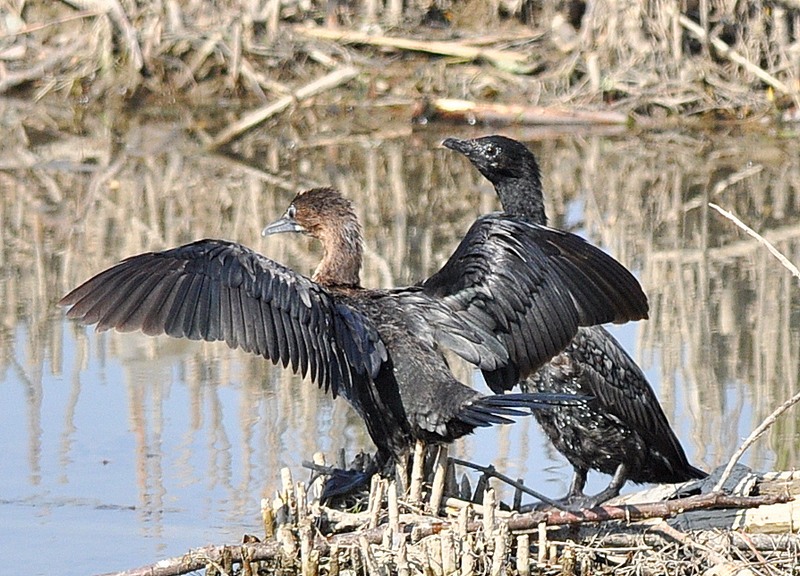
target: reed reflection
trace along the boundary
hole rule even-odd
[[[334,401],[287,372],[222,345],[151,339],[131,334],[98,334],[65,322],[54,304],[69,288],[124,257],[209,236],[241,242],[308,274],[320,256],[311,242],[257,237],[262,225],[278,216],[295,190],[314,185],[334,185],[354,200],[364,225],[367,248],[362,282],[369,287],[411,283],[436,271],[478,214],[497,208],[487,182],[437,145],[445,134],[400,132],[402,137],[331,137],[316,146],[307,127],[287,127],[249,134],[230,157],[207,155],[179,127],[145,119],[130,122],[119,146],[99,122],[88,117],[83,137],[57,136],[61,146],[31,146],[23,140],[6,142],[2,158],[0,213],[5,238],[0,248],[0,304],[3,383],[18,382],[25,390],[25,406],[14,407],[27,438],[26,482],[35,487],[42,481],[42,450],[50,429],[56,428],[62,482],[88,439],[75,419],[99,377],[107,388],[125,388],[128,426],[133,434],[137,514],[159,535],[160,515],[174,504],[174,491],[195,484],[218,494],[231,523],[257,514],[259,500],[276,484],[279,467],[309,458],[314,451],[372,450],[360,421],[343,402]],[[732,210],[793,260],[800,262],[800,152],[798,143],[745,136],[661,134],[637,138],[561,137],[532,142],[542,161],[548,213],[554,226],[578,229],[640,274],[651,301],[651,321],[638,324],[635,356],[647,367],[669,418],[695,462],[710,469],[726,460],[749,430],[798,387],[800,320],[797,283],[763,248],[707,207],[708,200]],[[755,448],[746,462],[757,468],[789,468],[800,464],[797,438],[799,417],[789,412]],[[512,430],[500,430],[488,455],[496,465],[528,473],[560,474],[538,442],[527,438],[531,423],[524,422],[521,447],[532,455],[524,464],[511,445]],[[59,378],[70,383],[67,401],[57,421],[43,419],[42,398]],[[467,439],[458,454],[467,458],[487,448]],[[524,132],[507,131],[510,136],[531,142]]]

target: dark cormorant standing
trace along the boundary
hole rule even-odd
[[[524,390],[588,395],[595,398],[584,405],[559,407],[547,412],[537,412],[535,416],[556,449],[564,455],[574,468],[573,479],[565,501],[589,508],[617,495],[627,480],[639,483],[672,483],[707,477],[707,473],[690,465],[653,391],[641,370],[613,337],[601,326],[581,327],[568,347],[521,385]],[[520,221],[544,226],[546,222],[539,168],[533,154],[521,143],[506,137],[494,135],[470,140],[446,139],[443,145],[464,155],[493,184],[506,214]],[[589,468],[614,476],[606,489],[591,497],[585,496],[583,492]],[[489,387],[498,394],[511,389],[510,379],[503,381],[484,371]]]
[[[475,222],[444,270],[453,270],[466,281],[442,298],[419,287],[379,290],[361,288],[362,233],[350,201],[333,188],[318,188],[297,194],[282,218],[266,227],[263,233],[302,232],[322,241],[324,256],[310,279],[241,245],[211,238],[164,251],[133,256],[90,279],[61,299],[60,305],[72,306],[67,315],[102,330],[113,329],[224,342],[262,356],[304,375],[326,390],[344,396],[361,415],[378,450],[378,464],[402,463],[415,440],[446,444],[480,426],[509,422],[508,416],[528,414],[528,409],[561,402],[576,403],[559,395],[537,393],[486,397],[454,379],[439,347],[445,347],[484,370],[494,372],[511,365],[514,372],[529,373],[562,349],[581,325],[643,318],[647,312],[647,301],[637,281],[620,263],[576,236],[500,215],[484,216]]]

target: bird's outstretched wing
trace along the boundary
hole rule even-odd
[[[449,308],[475,326],[494,334],[508,351],[509,361],[503,368],[484,370],[487,382],[494,391],[508,390],[563,349],[582,326],[647,318],[647,299],[635,277],[615,259],[576,235],[521,221],[496,212],[479,218],[442,268],[421,285],[425,293],[444,300]]]
[[[225,341],[229,346],[255,353],[311,378],[323,389],[348,396],[353,388],[376,376],[388,353],[374,327],[358,312],[338,303],[328,291],[304,276],[239,244],[220,240],[206,239],[161,252],[152,252],[133,256],[91,278],[62,298],[60,305],[71,307],[66,316],[88,324],[97,324],[97,330],[142,331],[149,335],[164,334],[196,340]]]

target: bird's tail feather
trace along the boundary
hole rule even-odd
[[[514,421],[509,417],[529,416],[532,410],[543,410],[560,406],[573,406],[581,404],[591,399],[592,397],[569,394],[537,393],[519,393],[515,394],[495,395],[484,396],[465,406],[459,414],[459,420],[474,426],[485,427],[497,424],[506,424]]]

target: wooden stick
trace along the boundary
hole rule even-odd
[[[243,133],[288,108],[296,101],[302,101],[321,93],[344,84],[358,75],[359,71],[356,67],[346,66],[332,72],[300,88],[292,94],[282,97],[268,105],[249,112],[214,137],[208,146],[211,149],[215,149],[231,141]]]
[[[736,464],[744,453],[763,433],[767,431],[784,412],[794,405],[800,402],[800,392],[798,392],[778,407],[769,415],[762,422],[746,439],[732,456],[726,466],[718,481],[713,488],[713,492],[719,492],[726,481],[732,472]]]
[[[488,476],[493,477],[515,488],[515,489],[530,495],[555,508],[560,508],[567,509],[564,505],[541,494],[534,490],[527,487],[521,481],[515,480],[497,471],[492,465],[486,466],[481,465],[457,458],[449,458],[450,462],[479,471]]]
[[[365,33],[354,31],[345,31],[303,26],[293,29],[298,34],[314,38],[334,41],[346,44],[352,43],[410,51],[430,53],[443,56],[448,56],[471,61],[478,60],[484,60],[500,69],[519,74],[531,73],[532,68],[529,61],[529,57],[527,53],[499,50],[479,47],[457,42],[429,41],[421,41],[412,39],[381,36],[373,36]]]

